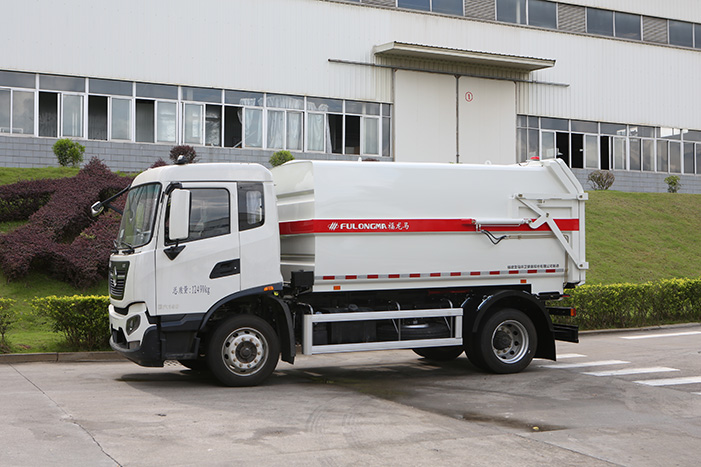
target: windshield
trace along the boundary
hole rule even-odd
[[[153,231],[157,203],[160,192],[160,184],[148,184],[132,188],[129,192],[120,226],[119,232],[117,238],[117,248],[128,249],[145,245],[151,240]]]

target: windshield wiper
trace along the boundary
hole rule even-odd
[[[114,246],[114,248],[113,253],[117,253],[121,251],[122,251],[127,254],[131,254],[135,252],[135,250],[133,246],[128,243],[127,242],[114,240],[113,242]]]

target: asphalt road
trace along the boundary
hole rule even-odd
[[[580,344],[558,343],[559,362],[536,360],[525,372],[514,375],[489,375],[476,371],[464,357],[441,366],[415,356],[410,350],[301,357],[294,366],[281,363],[266,386],[236,389],[222,387],[204,374],[193,372],[175,363],[156,369],[142,368],[128,362],[0,364],[0,466],[229,465],[240,463],[295,466],[378,465],[469,465],[518,466],[567,465],[696,466],[701,452],[701,325],[693,326],[583,336]]]

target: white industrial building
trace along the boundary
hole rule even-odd
[[[690,0],[663,2],[656,0],[388,0],[166,0],[105,2],[29,0],[8,5],[0,35],[5,46],[0,54],[0,166],[55,166],[51,145],[60,137],[69,137],[86,145],[86,156],[97,155],[115,169],[135,171],[147,167],[177,144],[193,145],[203,161],[266,161],[273,152],[286,148],[301,159],[355,159],[506,164],[533,158],[563,157],[583,181],[591,169],[613,169],[617,179],[614,190],[666,191],[665,176],[678,174],[684,191],[701,192],[701,91],[701,2]]]

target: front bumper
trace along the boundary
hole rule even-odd
[[[142,366],[155,367],[162,367],[164,360],[161,349],[161,344],[157,325],[152,323],[144,303],[136,303],[129,307],[126,314],[120,314],[111,304],[109,308],[109,316],[111,332],[110,345],[114,350],[130,360]]]
[[[146,330],[141,341],[125,345],[119,342],[119,337],[115,338],[119,331],[112,330],[112,335],[110,339],[110,344],[111,348],[128,359],[142,366],[149,367],[162,367],[164,362],[161,352],[161,347],[157,329],[155,326]]]

